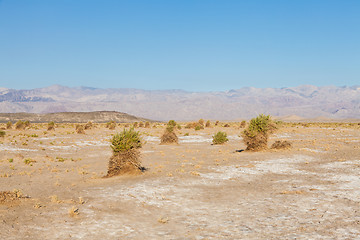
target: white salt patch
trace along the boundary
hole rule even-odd
[[[150,142],[160,142],[160,138],[159,137],[151,136],[147,136],[143,138],[145,141]]]
[[[303,150],[316,153],[325,153],[326,151],[315,149],[306,148],[302,148],[299,150]]]
[[[27,149],[14,147],[6,145],[0,145],[0,150],[3,151],[3,150],[6,151],[16,152],[17,151],[30,151],[34,152],[35,151],[39,151],[35,149]]]
[[[196,136],[183,136],[179,137],[179,142],[184,143],[197,143],[208,142],[212,142],[212,139],[210,138],[206,138],[202,136],[194,135]]]
[[[242,137],[240,137],[236,135],[233,135],[226,137],[230,140],[242,140]]]
[[[109,146],[109,142],[105,142],[105,143],[101,141],[84,141],[80,142],[75,142],[75,144],[77,144],[79,146]]]

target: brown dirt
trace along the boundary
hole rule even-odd
[[[360,235],[359,197],[360,193],[360,126],[356,124],[350,125],[333,124],[323,125],[312,124],[308,125],[288,124],[270,136],[269,146],[276,141],[289,141],[293,148],[285,150],[267,150],[259,152],[235,152],[246,147],[239,135],[238,124],[227,128],[217,126],[198,131],[184,128],[178,132],[179,145],[159,145],[165,126],[161,124],[154,128],[140,129],[145,143],[140,151],[142,164],[149,169],[140,175],[128,175],[105,178],[112,153],[109,142],[115,131],[107,129],[105,124],[96,124],[84,134],[76,134],[74,124],[57,124],[55,131],[47,132],[47,124],[32,124],[28,129],[20,131],[14,129],[6,130],[6,137],[0,140],[0,190],[4,192],[13,189],[19,189],[32,198],[14,200],[12,204],[0,204],[0,219],[1,239],[357,239]],[[230,141],[224,145],[211,145],[212,137],[218,131],[226,132]]]

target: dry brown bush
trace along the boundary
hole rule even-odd
[[[145,123],[145,128],[150,128],[150,123],[148,122]]]
[[[211,124],[209,120],[208,120],[205,125],[205,127],[211,127]]]
[[[79,134],[85,134],[84,128],[83,125],[79,124],[77,124],[76,127],[76,132]]]
[[[178,142],[178,138],[176,134],[174,133],[176,132],[165,130],[164,134],[161,137],[161,143],[159,144],[177,144]]]
[[[288,149],[292,147],[292,144],[289,142],[285,140],[283,141],[274,141],[276,142],[271,145],[271,149]]]
[[[91,129],[93,127],[93,123],[90,121],[86,123],[84,127],[85,130]]]
[[[138,174],[142,172],[142,169],[144,169],[141,165],[141,161],[139,160],[140,154],[139,150],[135,149],[130,149],[130,150],[119,152],[113,155],[110,159],[108,167],[108,172],[106,176],[107,177],[111,177],[116,175],[127,174]]]

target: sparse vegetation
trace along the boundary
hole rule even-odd
[[[211,125],[210,120],[208,120],[205,125],[205,127],[208,127],[206,128],[211,127]]]
[[[79,124],[77,124],[75,128],[77,133],[80,134],[85,134],[85,131],[83,125]]]
[[[47,131],[50,131],[55,130],[55,123],[52,121],[48,123]]]
[[[125,173],[135,173],[146,170],[141,166],[140,157],[140,153],[138,149],[142,147],[142,145],[140,137],[140,133],[131,128],[130,130],[125,129],[120,133],[113,136],[111,143],[111,147],[113,151],[113,154],[109,161],[107,177],[109,177]]]
[[[276,128],[275,124],[274,123],[269,115],[265,115],[261,114],[257,117],[252,119],[251,120],[247,128],[242,132],[242,136],[245,144],[246,144],[247,148],[246,150],[254,151],[258,151],[267,148],[267,144],[269,136]]]
[[[106,125],[107,128],[111,130],[114,130],[116,127],[116,122],[112,120],[113,121],[109,121]]]
[[[227,134],[224,132],[218,131],[220,132],[218,132],[214,135],[213,136],[213,141],[212,139],[213,144],[223,144],[228,141]]]
[[[175,121],[174,120],[170,120],[168,123],[166,128],[162,136],[161,137],[161,143],[159,144],[177,144],[178,142],[178,138],[175,132],[175,126],[177,125]]]
[[[15,129],[20,130],[24,130],[26,126],[25,127],[25,123],[23,121],[19,120],[20,121],[17,121],[15,125]]]
[[[85,130],[88,130],[92,128],[93,127],[93,123],[90,121],[86,123],[84,127]]]
[[[271,149],[288,149],[292,147],[292,144],[289,142],[285,140],[283,141],[274,141],[276,142],[271,145]]]
[[[6,129],[11,129],[13,124],[12,123],[11,121],[8,121],[6,125]]]

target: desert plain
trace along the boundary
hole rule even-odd
[[[142,164],[148,169],[140,175],[127,175],[105,178],[111,153],[110,142],[113,135],[124,128],[124,124],[117,124],[115,130],[110,130],[103,124],[95,124],[83,134],[76,134],[74,124],[55,124],[55,131],[47,131],[47,124],[33,123],[25,130],[8,129],[4,138],[0,138],[0,189],[2,193],[0,200],[0,239],[360,239],[360,125],[356,123],[285,123],[269,138],[269,146],[277,140],[286,140],[292,144],[292,149],[276,150],[270,149],[258,152],[238,151],[246,148],[240,135],[242,129],[239,123],[230,122],[228,127],[223,127],[224,123],[197,131],[184,128],[187,123],[181,123],[182,129],[176,131],[180,144],[160,145],[160,138],[165,128],[164,123],[151,123],[151,128],[136,128],[141,134],[144,144],[140,151]],[[219,131],[227,132],[229,141],[222,145],[212,145],[212,136]],[[7,124],[0,124],[0,128],[5,128]]]

